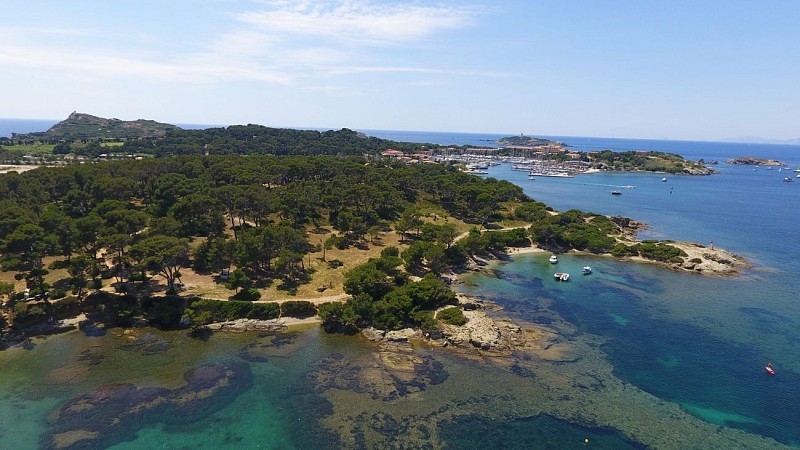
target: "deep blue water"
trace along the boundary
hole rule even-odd
[[[797,281],[800,274],[800,240],[796,239],[800,217],[800,182],[792,171],[725,164],[724,160],[742,155],[782,160],[795,169],[800,158],[800,146],[554,137],[578,149],[657,150],[679,153],[691,159],[719,159],[716,176],[676,176],[648,174],[607,173],[575,176],[569,179],[547,178],[528,179],[526,173],[511,170],[509,164],[492,167],[488,176],[513,181],[532,197],[562,211],[574,208],[610,215],[622,215],[645,222],[651,227],[642,233],[643,238],[675,239],[716,245],[743,255],[758,267],[738,279],[718,279],[672,272],[658,267],[577,256],[562,258],[558,269],[579,273],[581,265],[594,265],[595,274],[555,286],[545,257],[520,257],[500,268],[500,279],[479,276],[470,293],[492,297],[520,318],[533,318],[539,304],[531,298],[546,298],[560,315],[583,331],[608,337],[602,349],[609,355],[618,376],[661,398],[678,403],[689,412],[712,423],[731,426],[775,438],[782,442],[800,446],[800,350],[800,308],[797,301]],[[766,376],[762,366],[769,360],[782,367],[777,377]],[[620,197],[609,194],[618,188],[624,192]],[[786,175],[797,181],[789,183],[782,181]]]
[[[579,273],[582,265],[592,265],[596,273],[564,283],[555,283],[545,256],[521,256],[500,267],[498,277],[476,276],[466,292],[491,298],[504,306],[507,313],[536,322],[542,301],[582,332],[607,337],[603,350],[608,354],[617,376],[663,399],[680,404],[688,412],[707,421],[765,435],[791,445],[800,445],[800,307],[797,300],[800,256],[800,181],[793,170],[800,167],[800,146],[762,144],[542,136],[565,143],[576,150],[655,150],[680,154],[689,159],[719,160],[713,176],[678,176],[653,174],[599,173],[567,179],[537,177],[535,181],[506,164],[490,168],[488,176],[508,180],[522,187],[526,194],[561,211],[574,208],[609,215],[621,215],[644,222],[650,227],[640,234],[642,238],[673,239],[716,245],[747,257],[757,268],[736,279],[720,279],[672,272],[659,267],[592,257],[563,256],[558,270]],[[442,144],[466,144],[488,146],[501,135],[393,132],[376,131],[367,133],[383,138]],[[742,156],[752,156],[783,161],[787,169],[729,165],[724,160]],[[776,377],[768,376],[762,367],[768,360],[781,367]],[[610,196],[610,190],[623,190],[622,196]],[[795,182],[783,182],[789,176]]]
[[[0,118],[0,137],[11,137],[12,133],[25,133],[45,131],[59,121],[55,120],[42,120],[20,119],[6,119]]]

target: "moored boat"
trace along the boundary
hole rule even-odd
[[[582,270],[582,273],[585,275],[591,274],[592,272],[592,268],[589,266],[584,266]]]
[[[551,264],[555,264],[558,263],[558,259],[557,255],[553,254],[549,259],[549,261]]]
[[[563,282],[568,281],[570,276],[569,273],[556,272],[555,274],[554,272],[554,279],[557,281],[561,281]]]

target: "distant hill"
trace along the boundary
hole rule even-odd
[[[179,129],[175,125],[148,120],[125,121],[113,118],[109,119],[98,117],[83,113],[73,112],[64,120],[54,125],[45,132],[22,134],[13,133],[12,135],[15,139],[66,140],[108,138],[114,139],[127,138],[162,137],[169,131]]]
[[[730,142],[750,144],[768,144],[791,145],[800,145],[800,138],[788,139],[776,139],[748,136],[743,137],[727,138],[721,140],[721,142]]]

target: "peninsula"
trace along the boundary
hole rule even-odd
[[[465,174],[452,164],[408,164],[406,160],[367,152],[397,143],[369,138],[352,131],[306,132],[247,126],[207,130],[174,130],[155,140],[131,139],[107,149],[148,144],[155,150],[142,159],[97,160],[97,164],[71,164],[0,176],[3,220],[0,224],[0,294],[7,297],[2,326],[18,332],[86,314],[87,320],[129,325],[140,321],[164,327],[199,326],[235,319],[264,319],[321,316],[329,330],[353,330],[373,326],[390,331],[410,327],[434,331],[443,321],[460,322],[457,311],[438,317],[438,310],[455,301],[444,280],[478,260],[501,257],[509,248],[538,248],[551,252],[581,251],[656,262],[681,270],[713,274],[735,274],[745,263],[731,255],[696,244],[635,240],[638,225],[630,219],[598,215],[575,210],[558,213],[524,194],[521,188],[509,182]],[[258,154],[276,149],[284,154]]]

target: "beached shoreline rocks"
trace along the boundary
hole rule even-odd
[[[201,328],[213,331],[241,332],[256,331],[280,331],[286,328],[286,324],[280,319],[261,320],[253,319],[239,319],[231,321],[213,323],[201,326]]]

